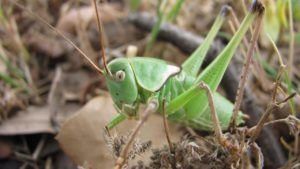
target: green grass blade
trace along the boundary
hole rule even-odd
[[[130,0],[130,10],[134,12],[135,11],[138,9],[142,0]]]
[[[292,80],[291,80],[289,76],[288,71],[284,70],[284,81],[287,85],[287,88],[288,94],[292,94],[293,88]],[[298,114],[296,112],[296,105],[294,99],[289,99],[288,102],[289,105],[292,113],[294,115]]]
[[[163,22],[163,14],[162,12],[158,12],[158,19],[155,24],[151,31],[150,39],[147,44],[146,49],[146,51],[149,51],[152,47],[157,38],[158,34],[160,30],[161,25]]]
[[[18,84],[14,79],[7,75],[0,72],[0,79],[2,79],[2,80],[13,88],[17,88],[20,86]]]
[[[9,70],[10,70],[12,74],[18,78],[23,79],[25,79],[25,77],[21,70],[10,63],[9,60],[8,60],[2,55],[1,54],[2,50],[2,46],[1,46],[0,47],[0,61],[3,62],[8,69]],[[0,44],[1,45],[1,43]]]
[[[177,0],[175,5],[174,5],[170,11],[167,16],[167,20],[169,21],[173,21],[177,16],[181,8],[184,1],[185,0]]]

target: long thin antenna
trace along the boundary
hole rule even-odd
[[[106,57],[104,45],[103,34],[103,29],[102,24],[100,19],[97,5],[96,0],[93,0],[93,2],[96,14],[97,20],[97,24],[99,32],[99,36],[100,44],[102,59],[104,66],[106,72],[111,76],[111,72],[109,70],[107,66]]]
[[[98,67],[82,50],[78,47],[68,38],[61,32],[54,27],[43,19],[43,18],[36,14],[30,10],[26,8],[22,5],[16,2],[13,2],[14,4],[23,10],[24,10],[29,13],[35,17],[50,28],[53,31],[58,34],[66,41],[70,44],[83,56],[96,71],[101,74],[104,74],[103,70]]]

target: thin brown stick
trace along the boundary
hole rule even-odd
[[[259,36],[259,33],[262,21],[264,10],[262,10],[258,15],[257,25],[256,25],[254,33],[252,37],[250,46],[248,52],[247,50],[246,62],[243,67],[240,83],[239,83],[236,97],[234,106],[233,113],[230,124],[229,128],[235,130],[237,117],[243,96],[246,82],[249,69],[250,65],[251,61],[250,63],[254,50],[254,48],[256,44],[256,42]]]
[[[38,160],[42,150],[44,148],[46,141],[47,136],[45,135],[43,135],[40,140],[32,155],[32,158],[35,160],[33,161],[37,161]]]
[[[228,20],[229,26],[230,28],[232,33],[234,34],[236,32],[236,28],[232,20]],[[244,46],[239,47],[241,48],[242,55],[245,57],[246,55],[246,51]],[[245,46],[249,46],[245,44],[245,41],[244,44]],[[245,39],[244,37],[243,39]]]
[[[251,128],[249,132],[250,132],[251,137],[249,141],[249,143],[253,143],[257,138],[261,132],[265,123],[267,120],[269,116],[272,112],[278,108],[278,105],[274,103],[270,104],[269,104],[265,112],[261,118],[260,119],[257,125],[252,128]]]
[[[121,169],[124,164],[125,164],[127,157],[129,149],[140,129],[144,123],[152,113],[153,113],[157,110],[158,106],[158,102],[153,100],[148,103],[146,108],[142,114],[143,114],[141,118],[138,122],[133,131],[129,137],[127,144],[125,145],[120,154],[120,155],[116,161],[116,163],[114,167],[114,169]]]
[[[255,143],[251,145],[250,145],[253,152],[253,155],[256,161],[256,168],[258,169],[262,169],[264,165],[263,166],[264,161],[264,157],[261,151],[261,148]]]
[[[286,123],[284,124],[288,125],[290,132],[294,134],[295,135],[299,130],[300,132],[300,119],[299,119],[296,117],[292,115],[287,116],[286,118],[282,119],[273,120],[265,123],[264,126],[271,125],[269,124],[282,123]]]
[[[109,70],[107,66],[106,56],[104,44],[103,31],[104,33],[102,23],[100,19],[97,5],[96,0],[93,0],[93,4],[95,9],[97,21],[97,24],[99,33],[100,47],[101,51],[102,59],[106,73],[108,73],[109,76],[112,76],[110,71]]]
[[[249,155],[247,147],[243,147],[241,155],[241,164],[242,162],[241,167],[241,169],[249,169],[251,168],[250,155]]]
[[[279,119],[270,121],[265,123],[264,126],[266,126],[277,123],[287,123],[287,118],[283,118],[285,119]]]
[[[292,11],[292,4],[291,0],[289,2],[288,0],[289,6],[289,21],[290,35],[289,52],[288,64],[288,68],[289,78],[292,79],[293,77],[293,68],[294,56],[294,52],[295,38],[294,27]]]
[[[300,130],[298,130],[298,131],[295,135],[294,149],[295,157],[299,157],[300,155],[299,144],[299,140]]]
[[[293,94],[278,102],[272,102],[272,103],[268,105],[267,109],[263,115],[260,119],[256,126],[252,127],[249,131],[251,138],[250,137],[249,142],[250,144],[254,142],[260,134],[270,114],[275,110],[280,107],[280,105],[286,102],[290,99],[296,95],[294,94]],[[273,92],[276,93],[277,90],[275,88]]]
[[[267,84],[264,82],[266,82],[264,78],[266,74],[262,67],[261,63],[254,59],[253,61],[252,59],[252,63],[254,67],[254,69],[252,70],[255,76],[260,83],[263,88],[263,89],[267,89]],[[237,28],[240,27],[240,23],[237,16],[236,12],[231,8],[229,8],[231,18],[229,21],[230,27],[234,27],[230,29],[233,31],[231,32],[235,33]],[[249,42],[245,36],[243,39],[244,46],[241,47],[242,51],[242,53],[245,57],[246,59],[246,55],[247,55],[244,49],[249,47]],[[254,49],[258,56],[261,56],[257,43],[256,41]],[[253,36],[253,32],[252,27],[250,27],[250,31],[252,36]]]
[[[236,31],[236,28],[240,27],[240,23],[238,19],[236,14],[232,8],[230,6],[229,10],[231,15],[231,19],[230,20],[232,23],[232,25]],[[248,40],[244,37],[243,40],[243,42],[246,48],[250,45],[249,44]],[[237,31],[232,32],[234,33]]]
[[[58,112],[59,108],[59,104],[61,100],[61,95],[59,95],[57,94],[62,92],[60,86],[61,84],[62,86],[62,75],[63,75],[61,67],[58,66],[55,71],[55,73],[50,89],[47,100],[47,104],[48,103],[51,115],[50,114],[50,119],[53,129],[58,132],[59,128],[59,123],[57,117]],[[56,96],[58,95],[59,97]]]
[[[166,136],[166,137],[169,147],[171,153],[175,152],[174,151],[174,150],[171,139],[170,138],[169,126],[168,125],[167,118],[165,110],[165,101],[164,99],[162,103],[163,119],[164,128]]]
[[[208,85],[203,82],[200,82],[199,86],[200,88],[205,90],[208,98],[209,105],[211,112],[211,116],[213,124],[216,137],[218,141],[222,146],[225,139],[222,132],[221,125],[220,127],[220,122],[217,115],[213,99],[213,96],[211,91]]]
[[[277,104],[275,98],[277,94],[277,89],[279,85],[277,84],[281,83],[279,81],[281,76],[281,72],[279,71],[277,75],[276,82],[276,83],[273,90],[272,95],[272,102],[268,105],[266,110],[262,117],[260,119],[256,126],[255,126],[249,130],[252,136],[250,139],[250,143],[255,141],[260,133],[269,116],[273,111],[279,107],[279,106],[278,102]]]

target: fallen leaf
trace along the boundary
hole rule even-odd
[[[29,106],[27,109],[19,112],[14,116],[10,118],[3,122],[0,126],[0,135],[14,135],[25,134],[46,133],[53,133],[51,134],[57,133],[51,124],[51,112],[49,106],[37,107],[39,106]],[[80,107],[76,104],[67,104],[65,105],[60,107],[59,113],[57,114],[57,118],[59,122],[63,122],[63,120]]]
[[[88,164],[92,169],[109,168],[113,167],[115,161],[104,139],[104,127],[116,114],[111,98],[107,96],[99,96],[90,101],[81,109],[69,119],[65,122],[56,138],[64,152],[71,157],[77,165],[82,166]],[[167,143],[164,131],[163,120],[161,116],[157,114],[152,114],[139,133],[138,138],[141,140],[151,140],[153,144],[153,147],[159,147]],[[136,124],[137,120],[127,120],[115,128],[118,135],[128,134]],[[171,124],[170,127],[170,132],[173,142],[178,141],[182,134],[178,132],[177,127]]]

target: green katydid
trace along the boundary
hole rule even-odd
[[[206,38],[200,47],[182,64],[181,68],[170,64],[162,60],[146,57],[119,58],[112,60],[108,65],[106,62],[103,44],[101,42],[102,57],[105,69],[103,70],[98,67],[71,41],[63,34],[57,30],[38,16],[33,14],[39,19],[60,35],[80,52],[99,73],[105,76],[107,85],[117,110],[119,114],[107,124],[107,129],[112,129],[127,118],[138,117],[139,104],[146,104],[151,101],[158,103],[158,110],[162,111],[162,102],[165,101],[166,107],[166,113],[169,119],[180,122],[197,129],[211,131],[213,128],[210,116],[207,98],[204,90],[200,89],[198,85],[201,82],[205,82],[214,93],[214,101],[216,106],[216,110],[221,124],[222,129],[227,129],[232,114],[233,104],[225,98],[216,92],[218,86],[233,55],[249,27],[257,15],[261,12],[262,6],[259,2],[254,1],[250,11],[244,19],[240,27],[228,44],[210,65],[198,75],[199,70],[208,50],[219,30],[224,22],[228,7],[223,8],[214,23]],[[101,36],[102,30],[101,22],[99,19],[96,4],[95,6],[97,21]],[[241,111],[238,117],[238,124],[243,123]],[[21,8],[24,9],[21,5],[15,4]]]
[[[119,113],[107,126],[110,129],[129,117],[136,117],[138,108],[140,103],[146,104],[149,100],[153,100],[157,101],[161,110],[162,101],[166,100],[166,112],[169,119],[181,122],[194,128],[204,130],[211,130],[213,129],[209,111],[208,103],[205,92],[199,88],[198,84],[202,81],[206,83],[212,91],[216,90],[235,51],[242,38],[257,15],[261,10],[262,7],[260,3],[254,2],[251,10],[245,18],[239,29],[226,47],[206,69],[198,75],[197,74],[201,66],[203,60],[214,38],[222,25],[226,11],[226,7],[223,8],[220,14],[216,19],[204,42],[182,65],[182,69],[173,65],[167,64],[166,62],[156,59],[144,57],[124,58],[115,59],[108,64],[107,68],[113,76],[108,76],[108,73],[104,73],[109,91]],[[216,104],[216,108],[221,124],[222,130],[227,128],[231,117],[233,106],[226,98],[215,92],[214,100]],[[239,113],[238,123],[242,123],[242,113]]]

